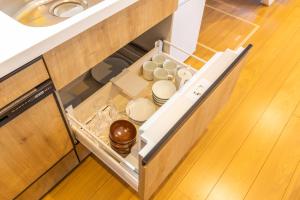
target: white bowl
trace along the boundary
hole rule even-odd
[[[170,98],[176,91],[176,87],[174,83],[172,81],[166,80],[161,80],[156,82],[155,82],[152,87],[153,96],[157,97],[159,99],[166,100]]]

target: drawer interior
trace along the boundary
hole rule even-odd
[[[189,70],[195,72],[193,68],[185,64],[178,61],[167,54],[162,52],[160,48],[156,47],[138,60],[128,68],[125,69],[110,81],[74,108],[70,107],[67,110],[67,115],[70,121],[70,123],[75,133],[75,137],[79,140],[83,137],[88,138],[89,144],[84,145],[88,148],[90,147],[86,145],[92,145],[96,148],[101,148],[109,156],[114,159],[116,164],[128,171],[138,181],[139,165],[139,152],[145,145],[139,136],[139,129],[142,124],[138,124],[132,121],[126,114],[126,107],[130,100],[141,97],[146,98],[152,101],[152,89],[153,81],[147,81],[143,79],[142,72],[142,64],[146,61],[151,60],[151,57],[156,54],[163,54],[167,59],[175,61],[179,66],[189,68]],[[111,121],[116,120],[118,119],[125,119],[133,123],[138,131],[136,143],[132,148],[130,154],[124,157],[120,155],[110,147],[109,138],[109,129]],[[125,76],[128,77],[128,83],[136,78],[142,79],[147,85],[137,89],[135,88],[123,88],[118,85],[118,81],[123,80]],[[105,117],[97,115],[100,112],[107,112],[107,114],[111,120],[106,121]],[[164,105],[160,107],[156,105],[156,112],[164,106]],[[132,86],[136,84],[128,84]],[[134,90],[133,93],[129,90]]]
[[[67,107],[67,116],[74,131],[76,138],[121,177],[131,186],[138,191],[140,164],[145,161],[144,160],[167,135],[169,131],[201,97],[227,69],[240,53],[243,49],[236,51],[227,50],[216,54],[201,68],[197,71],[190,66],[180,62],[163,51],[163,44],[158,42],[155,47],[127,68],[117,75],[91,95],[75,107]],[[126,106],[131,100],[142,97],[152,100],[152,89],[153,81],[147,81],[143,79],[142,72],[142,66],[144,62],[150,60],[154,54],[163,54],[166,58],[175,62],[181,67],[187,68],[194,73],[193,77],[187,82],[161,107],[156,106],[156,111],[147,121],[142,124],[137,124],[126,116]],[[111,123],[119,119],[125,119],[132,122],[136,126],[137,132],[137,139],[135,145],[131,148],[131,153],[125,156],[119,154],[111,148],[109,138],[109,128]]]

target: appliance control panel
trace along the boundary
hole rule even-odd
[[[188,98],[194,102],[198,100],[204,93],[209,87],[211,85],[209,81],[205,79],[202,79],[198,81],[189,92],[187,95]]]

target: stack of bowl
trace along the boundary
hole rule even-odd
[[[109,136],[111,148],[123,156],[124,156],[130,153],[131,151],[132,146],[135,144],[136,140],[136,136],[137,132],[135,126],[130,122],[126,120],[118,120],[114,122],[113,122],[110,127],[110,131]]]
[[[176,91],[176,87],[174,83],[172,81],[168,80],[162,80],[155,82],[152,87],[152,96],[153,100],[156,105],[161,106],[165,103],[174,95]]]

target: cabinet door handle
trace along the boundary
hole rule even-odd
[[[4,126],[7,123],[37,103],[49,95],[54,92],[54,86],[51,80],[47,80],[25,94],[9,104],[0,110],[0,127]]]

